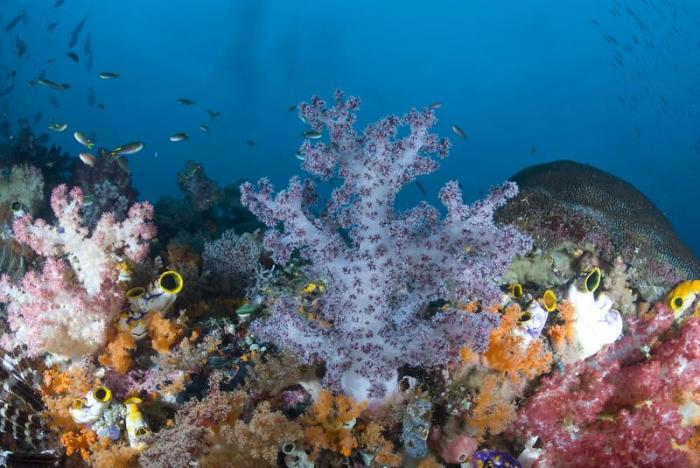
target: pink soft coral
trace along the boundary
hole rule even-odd
[[[113,274],[115,260],[120,254],[135,262],[143,260],[148,252],[148,241],[155,236],[155,227],[149,223],[153,216],[153,207],[148,203],[138,203],[132,206],[126,219],[119,223],[113,213],[104,213],[91,234],[84,225],[81,212],[84,202],[82,190],[75,186],[69,193],[65,184],[54,188],[51,198],[51,206],[57,218],[57,225],[52,226],[42,219],[33,220],[31,216],[25,216],[14,222],[13,229],[17,241],[28,245],[39,254],[48,257],[56,257],[66,255],[77,277],[90,296],[99,292],[103,281]]]
[[[58,221],[55,227],[40,219],[35,221],[29,216],[18,219],[13,226],[16,238],[47,258],[42,271],[29,271],[18,285],[12,285],[6,275],[0,281],[0,301],[7,302],[8,321],[13,335],[2,336],[3,345],[8,346],[19,343],[26,343],[32,356],[47,352],[73,357],[94,352],[104,345],[108,328],[118,314],[124,300],[123,292],[117,283],[118,275],[116,263],[124,257],[137,262],[147,256],[149,240],[155,236],[155,227],[149,223],[153,210],[150,204],[137,204],[132,207],[126,220],[118,223],[111,213],[104,214],[91,234],[83,225],[81,213],[83,202],[82,190],[75,188],[68,193],[65,184],[54,189],[51,204]]]

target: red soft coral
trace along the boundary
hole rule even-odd
[[[655,317],[630,324],[630,333],[603,353],[571,366],[564,372],[550,376],[522,408],[512,430],[523,439],[539,435],[544,450],[541,462],[548,466],[619,466],[623,461],[626,466],[689,466],[688,453],[683,448],[693,436],[695,429],[685,422],[679,410],[685,395],[700,392],[700,319],[694,317],[684,324],[677,336],[669,336],[674,314],[665,306],[658,304]]]

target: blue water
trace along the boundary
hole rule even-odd
[[[438,133],[451,136],[455,147],[439,172],[422,180],[432,202],[441,182],[458,177],[469,200],[528,165],[565,158],[593,164],[630,181],[651,198],[671,219],[682,238],[700,253],[697,201],[700,197],[700,3],[696,0],[613,0],[501,1],[485,0],[433,2],[356,0],[345,2],[236,0],[168,1],[110,1],[68,0],[57,9],[51,1],[0,1],[0,91],[7,86],[6,71],[16,69],[16,89],[0,102],[0,108],[12,119],[44,113],[34,130],[45,132],[50,119],[71,124],[68,132],[50,135],[53,141],[75,156],[82,148],[72,139],[72,131],[96,132],[96,144],[108,147],[143,139],[147,149],[128,158],[142,199],[177,193],[175,174],[188,158],[203,162],[209,174],[222,184],[242,178],[270,177],[279,187],[301,168],[294,157],[304,125],[287,107],[316,93],[329,98],[337,86],[362,98],[361,123],[440,101]],[[82,59],[78,65],[66,57],[71,32],[86,12],[89,16],[75,51]],[[71,83],[71,90],[61,92],[26,84],[44,70],[52,81]],[[94,70],[86,71],[83,45],[89,32],[94,52]],[[6,33],[6,25],[24,8],[30,19]],[[411,185],[402,194],[401,203],[415,203],[422,194]],[[88,106],[87,98],[90,85],[106,110]],[[190,140],[172,144],[167,137],[181,131],[190,133]],[[97,76],[102,70],[121,73],[119,80],[102,81]],[[27,43],[27,55],[17,58],[15,35]],[[456,123],[469,134],[463,142],[449,128]],[[175,101],[182,96],[198,102],[186,108]],[[60,110],[49,105],[47,94],[60,99]],[[223,112],[211,122],[204,109]],[[52,33],[45,27],[54,20],[60,23]],[[200,132],[199,124],[209,125],[211,133]]]

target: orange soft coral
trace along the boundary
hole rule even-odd
[[[64,432],[78,429],[78,425],[74,422],[68,410],[75,398],[86,394],[95,384],[93,380],[88,377],[84,369],[74,366],[65,371],[60,371],[55,367],[48,369],[44,373],[43,399],[50,417],[50,426],[59,431]]]
[[[345,456],[349,456],[358,443],[351,431],[347,426],[355,420],[367,406],[366,401],[356,405],[350,397],[340,395],[335,397],[328,391],[322,390],[310,411],[303,421],[306,426],[304,433],[305,442],[313,448],[312,457],[316,457],[322,449],[332,450],[340,453]]]
[[[136,349],[136,343],[131,333],[125,331],[117,334],[108,344],[103,354],[99,356],[99,360],[100,364],[112,368],[121,374],[125,374],[129,371],[133,364],[131,352]]]
[[[154,349],[160,353],[168,353],[170,349],[183,335],[183,327],[175,322],[164,318],[161,314],[155,313],[151,313],[148,318],[148,333],[152,340],[152,345]]]
[[[393,445],[382,435],[381,426],[375,422],[369,422],[359,434],[357,438],[359,444],[365,452],[374,454],[374,460],[377,465],[392,467],[396,467],[401,466],[402,456],[395,452]]]
[[[476,437],[483,437],[488,433],[492,435],[498,434],[504,431],[507,426],[516,416],[515,408],[512,402],[507,399],[504,395],[504,387],[507,383],[503,379],[495,375],[487,375],[482,384],[470,418],[468,421],[469,426],[477,431]]]
[[[573,327],[575,315],[575,310],[572,303],[569,301],[564,301],[559,304],[558,313],[560,323],[553,325],[549,328],[549,335],[555,348],[558,350],[568,344],[570,344],[574,333]]]
[[[513,333],[517,326],[521,313],[520,307],[516,304],[511,304],[504,311],[499,327],[492,331],[488,348],[484,355],[487,364],[491,368],[507,374],[514,380],[519,380],[523,378],[531,379],[549,370],[552,362],[552,354],[545,349],[541,339],[537,339],[527,346],[523,346],[523,339]]]
[[[92,453],[90,459],[90,465],[99,468],[132,468],[138,466],[137,456],[139,451],[122,443],[115,444],[106,438],[100,438],[96,444],[92,448]]]
[[[70,431],[65,433],[61,436],[61,443],[66,449],[66,455],[71,456],[76,452],[80,454],[83,460],[87,461],[90,456],[90,447],[97,441],[97,437],[96,433],[83,427],[79,432]]]

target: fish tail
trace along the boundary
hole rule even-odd
[[[94,143],[91,142],[87,144],[87,148],[91,150],[94,146]]]

